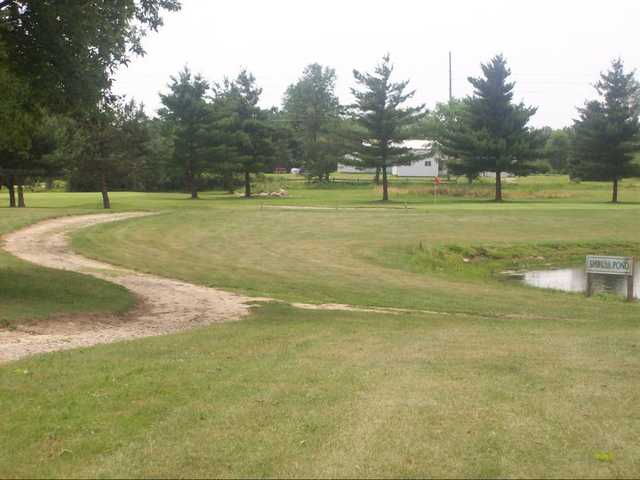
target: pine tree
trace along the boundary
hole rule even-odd
[[[192,199],[197,199],[200,180],[202,173],[207,169],[208,157],[205,151],[207,131],[211,129],[211,108],[207,104],[205,97],[209,88],[209,83],[199,75],[192,76],[191,72],[186,68],[176,77],[171,77],[170,94],[161,95],[161,100],[164,106],[159,112],[161,117],[172,126],[174,143],[174,159],[176,163],[182,170],[185,182]]]
[[[277,149],[273,139],[276,134],[276,128],[271,120],[272,116],[269,111],[261,108],[258,103],[263,90],[257,86],[255,76],[243,69],[234,81],[226,81],[223,87],[218,91],[218,100],[223,117],[218,125],[225,125],[224,138],[228,169],[241,173],[243,177],[245,198],[251,197],[251,175],[266,171],[273,163]]]
[[[382,174],[383,194],[382,201],[388,201],[388,168],[394,165],[408,164],[417,158],[410,148],[402,147],[402,142],[413,137],[412,127],[424,116],[424,106],[404,107],[402,106],[415,95],[415,91],[406,91],[409,81],[391,82],[393,66],[387,53],[372,74],[354,70],[355,81],[362,87],[361,91],[355,88],[351,90],[356,102],[352,107],[355,119],[361,128],[362,134],[357,146],[354,163],[359,166],[380,169]]]
[[[449,124],[449,128],[441,133],[439,140],[443,148],[443,152],[454,159],[454,164],[468,176],[481,172],[494,172],[496,177],[495,200],[502,201],[502,173],[525,175],[537,170],[534,161],[540,157],[543,140],[534,129],[528,127],[529,120],[536,112],[536,108],[513,103],[513,91],[515,83],[507,81],[511,73],[503,56],[499,54],[487,64],[482,65],[484,77],[468,79],[474,89],[474,95],[466,98],[455,120]]]
[[[579,109],[580,117],[574,124],[573,157],[571,164],[572,176],[584,179],[611,181],[613,185],[612,190],[612,202],[617,204],[619,183],[622,179],[640,174],[640,169],[633,162],[635,153],[640,151],[640,130],[638,102],[639,85],[635,78],[635,72],[625,73],[622,59],[613,60],[610,70],[601,74],[600,80],[595,86],[601,100],[588,101],[583,108]]]

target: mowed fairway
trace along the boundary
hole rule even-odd
[[[636,477],[640,475],[640,385],[640,306],[609,296],[585,297],[530,288],[492,276],[491,270],[509,267],[508,252],[553,251],[548,258],[526,258],[520,261],[557,264],[576,261],[576,254],[593,248],[610,253],[640,253],[639,204],[615,206],[595,202],[587,190],[583,199],[495,204],[479,201],[447,201],[433,205],[429,198],[405,191],[386,209],[373,201],[378,194],[368,187],[336,190],[298,189],[289,199],[248,201],[212,194],[195,203],[176,195],[114,195],[115,208],[159,210],[161,215],[97,227],[76,234],[73,246],[83,254],[163,276],[284,301],[393,307],[416,310],[396,315],[368,313],[300,310],[284,303],[258,306],[249,319],[174,335],[44,355],[0,367],[0,476],[215,476],[299,476]],[[472,247],[486,247],[497,256],[464,261],[454,258],[438,259],[439,250],[452,246],[463,253]],[[82,197],[61,194],[50,198],[67,213],[87,209]],[[285,205],[336,207],[327,209],[286,209]],[[48,198],[33,196],[36,205]]]

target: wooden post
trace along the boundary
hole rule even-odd
[[[587,272],[586,275],[586,294],[587,298],[592,296],[593,287],[592,274],[591,274]]]
[[[633,256],[631,259],[631,274],[627,278],[627,301],[631,302],[634,301],[634,293],[635,271],[635,259]]]

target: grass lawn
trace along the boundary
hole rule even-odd
[[[268,476],[638,477],[640,473],[640,387],[636,379],[640,370],[640,306],[612,296],[592,297],[533,289],[500,278],[494,273],[506,268],[574,263],[586,252],[640,254],[640,184],[628,181],[621,192],[625,205],[607,205],[609,185],[569,183],[563,178],[516,179],[505,187],[515,200],[499,206],[483,200],[473,189],[491,188],[489,184],[470,187],[469,193],[442,197],[437,204],[421,187],[397,187],[388,206],[377,202],[378,193],[372,185],[317,187],[290,184],[290,198],[245,200],[211,192],[195,203],[178,194],[113,194],[114,208],[159,210],[161,215],[92,228],[74,235],[74,246],[84,254],[150,272],[225,289],[293,301],[400,307],[433,312],[395,315],[346,312],[303,311],[284,305],[262,305],[246,320],[163,337],[42,355],[0,367],[0,476],[181,476]],[[91,211],[99,199],[96,194],[29,194],[29,211],[1,211],[3,232],[51,215]],[[47,293],[21,299],[35,311],[55,313],[68,308]],[[96,309],[106,295],[86,293],[84,309]],[[0,260],[19,272],[32,267],[4,256]],[[276,206],[315,206],[323,209],[281,209]],[[126,302],[127,294],[114,290],[114,297]]]
[[[20,260],[0,250],[0,328],[10,328],[18,324],[28,323],[53,317],[63,316],[67,317],[91,313],[123,313],[135,304],[134,298],[122,287],[90,277],[70,272],[63,272],[39,267]],[[87,212],[75,209],[31,209],[21,210],[2,208],[0,212],[0,235],[46,218],[68,214]]]

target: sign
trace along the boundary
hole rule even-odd
[[[587,256],[586,261],[586,278],[587,282],[586,295],[591,297],[593,290],[592,274],[598,274],[615,275],[627,277],[627,301],[634,301],[634,283],[635,279],[634,275],[635,261],[634,257],[593,256]]]
[[[587,256],[586,263],[586,271],[590,274],[605,274],[612,275],[633,276],[634,266],[634,262],[632,257],[595,256]]]

